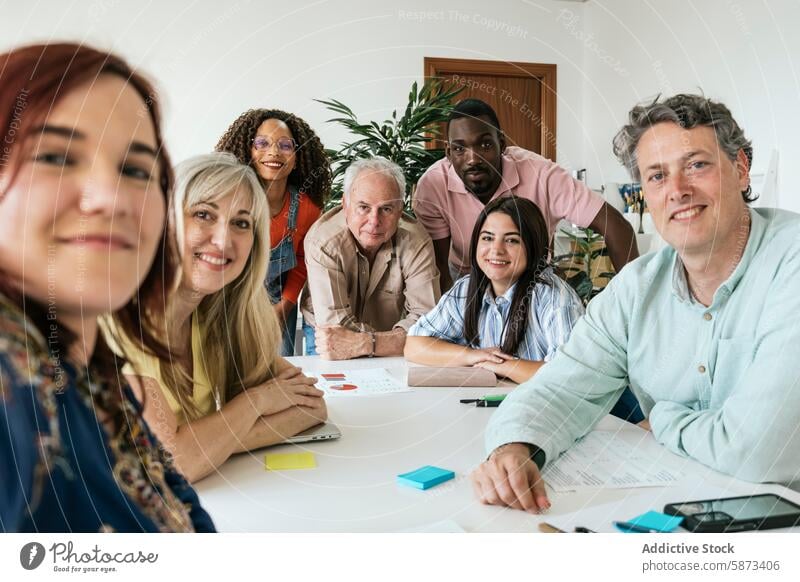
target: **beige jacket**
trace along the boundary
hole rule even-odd
[[[413,218],[402,215],[395,236],[381,247],[371,267],[367,258],[360,252],[355,239],[346,225],[344,213],[340,205],[324,214],[307,233],[305,241],[305,256],[308,272],[308,285],[302,301],[302,312],[306,322],[314,326],[340,325],[355,331],[388,331],[398,327],[408,330],[421,316],[431,310],[440,298],[439,274],[436,266],[432,242],[425,230]]]

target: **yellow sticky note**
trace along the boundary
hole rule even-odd
[[[316,468],[316,462],[314,454],[310,452],[302,453],[270,454],[265,455],[265,461],[266,469],[275,471],[280,470],[305,469],[310,468]]]

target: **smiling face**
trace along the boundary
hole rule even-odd
[[[747,158],[741,149],[736,160],[731,161],[719,146],[714,130],[710,127],[700,126],[687,130],[674,123],[658,123],[643,134],[637,147],[637,158],[646,202],[661,236],[684,257],[702,257],[709,259],[713,253],[735,252],[741,245],[742,218],[748,211],[740,193],[749,185]]]
[[[445,152],[456,173],[460,177],[468,191],[482,198],[489,198],[495,193],[502,179],[502,153],[505,148],[505,142],[501,133],[492,126],[488,117],[483,116],[476,118],[459,118],[449,122],[448,137]]]
[[[481,270],[491,282],[496,297],[504,294],[520,277],[528,266],[527,253],[517,226],[508,214],[500,211],[489,213],[481,228],[476,250],[476,258],[478,265]]]
[[[184,239],[182,288],[204,296],[217,292],[240,276],[246,266],[254,241],[254,224],[251,212],[250,190],[242,187],[224,196],[195,204],[186,210],[184,216]]]
[[[251,146],[251,159],[258,174],[263,180],[270,181],[283,180],[287,179],[294,168],[296,163],[296,150],[288,147],[289,141],[294,145],[294,138],[286,123],[278,119],[271,118],[264,121],[258,128],[254,142]],[[256,145],[262,145],[260,150]]]
[[[356,176],[348,193],[343,200],[346,223],[362,250],[369,255],[374,253],[386,242],[394,236],[402,213],[402,195],[399,191],[397,182],[392,177],[380,172],[364,169]]]
[[[127,303],[150,269],[162,232],[165,216],[165,201],[159,185],[160,171],[156,156],[156,134],[150,116],[138,114],[146,109],[143,98],[120,77],[107,74],[70,91],[54,106],[46,120],[14,152],[11,167],[18,161],[20,170],[12,184],[7,170],[0,175],[0,266],[18,285],[23,293],[40,301],[68,327],[74,327],[74,320],[91,318],[118,309]]]

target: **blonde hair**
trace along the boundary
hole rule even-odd
[[[273,377],[273,370],[281,335],[279,326],[264,285],[269,262],[270,241],[269,234],[270,215],[264,190],[253,169],[241,163],[230,153],[213,153],[192,157],[176,167],[177,178],[169,215],[171,228],[182,256],[184,252],[184,214],[190,208],[203,202],[215,202],[235,192],[248,191],[250,196],[254,235],[253,245],[242,274],[220,290],[203,298],[194,314],[199,323],[204,362],[209,362],[206,372],[217,402],[224,403],[245,389],[265,382]],[[185,357],[162,366],[162,383],[178,402],[189,420],[197,419],[201,414],[193,399],[193,379],[188,372]]]

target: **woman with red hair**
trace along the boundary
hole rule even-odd
[[[165,233],[166,200],[174,179],[161,134],[157,97],[151,85],[116,56],[77,44],[51,44],[25,47],[0,55],[0,473],[5,481],[0,491],[0,528],[9,531],[214,531],[212,520],[199,505],[196,493],[174,468],[142,418],[140,405],[118,371],[120,364],[98,332],[98,318],[110,317],[119,331],[140,339],[145,350],[159,358],[169,358],[158,323],[164,320],[164,300],[176,276],[175,256]]]

